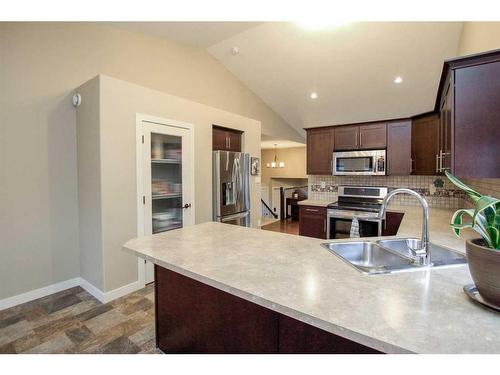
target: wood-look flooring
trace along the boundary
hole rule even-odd
[[[298,235],[299,233],[299,221],[293,221],[290,217],[289,219],[276,221],[269,224],[267,224],[261,227],[262,230],[276,231],[277,232],[292,234]]]
[[[106,304],[101,303],[82,288],[76,287],[33,301],[0,311],[0,353],[156,353],[160,353],[155,344],[154,319],[154,285],[150,284],[145,288],[125,296]]]

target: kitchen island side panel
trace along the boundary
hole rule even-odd
[[[157,346],[166,353],[276,353],[278,340],[278,314],[270,310],[177,273],[155,265],[156,324]]]
[[[305,353],[358,354],[381,353],[373,349],[312,326],[308,324],[276,312],[162,267],[155,265],[156,334],[158,347],[165,353],[281,353],[300,354]]]

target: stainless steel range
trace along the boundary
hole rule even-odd
[[[359,227],[357,231],[360,237],[366,237],[377,236],[381,222],[378,216],[384,198],[388,192],[388,187],[339,186],[338,191],[338,201],[332,204],[327,207],[327,239],[344,238],[351,237],[352,233],[352,221],[356,217]]]

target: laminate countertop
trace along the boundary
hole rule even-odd
[[[308,199],[305,199],[305,200],[300,201],[299,200],[298,205],[305,205],[322,207],[326,207],[333,202],[329,201],[319,200]]]
[[[209,222],[155,235],[130,240],[124,246],[125,250],[165,268],[335,334],[387,353],[500,353],[500,314],[474,304],[462,291],[463,286],[472,282],[467,266],[382,275],[364,275],[321,246],[323,240],[213,222]],[[451,231],[448,224],[452,211],[431,209],[431,241],[462,250],[464,241],[444,233]],[[390,207],[406,213],[399,232],[404,235],[420,236],[420,207]]]

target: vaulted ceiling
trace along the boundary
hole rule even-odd
[[[456,57],[462,26],[462,22],[362,22],[321,29],[306,28],[296,23],[286,22],[251,23],[196,23],[182,24],[165,22],[150,26],[146,22],[144,31],[204,48],[225,66],[293,127],[299,131],[303,128],[410,116],[432,110],[444,59]],[[404,80],[398,84],[393,81],[398,75]],[[309,97],[312,92],[318,93],[316,100]],[[135,30],[141,29],[141,25],[135,24]]]

